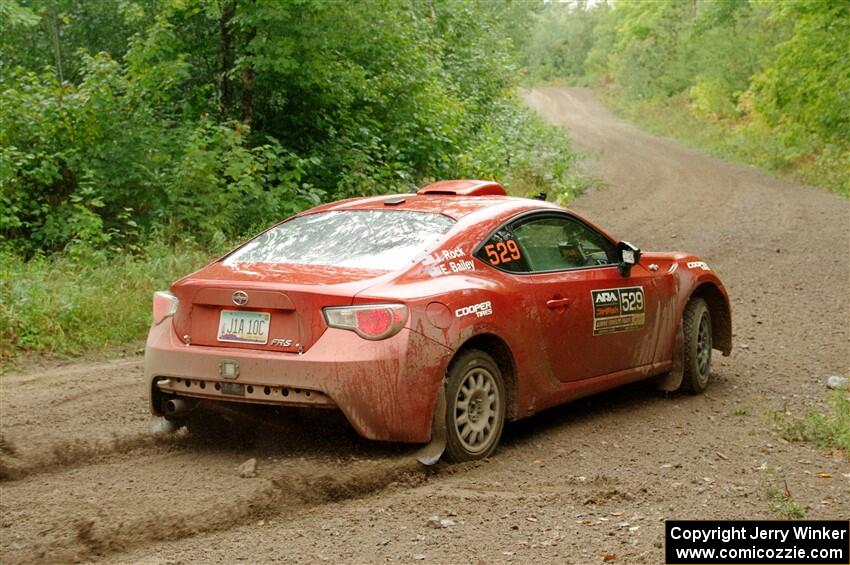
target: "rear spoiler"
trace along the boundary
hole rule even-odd
[[[462,196],[507,196],[505,188],[500,184],[494,181],[474,180],[445,180],[429,184],[417,191],[417,195],[439,195]]]

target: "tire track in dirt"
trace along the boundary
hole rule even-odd
[[[358,449],[371,457],[356,459],[356,448],[346,462],[331,456],[340,443],[315,441],[320,455],[306,460],[310,434],[298,433],[299,417],[280,422],[261,420],[268,423],[258,449],[234,444],[228,440],[212,445],[183,433],[172,436],[151,436],[147,430],[148,414],[142,387],[140,358],[4,376],[0,381],[0,413],[2,417],[0,460],[0,552],[5,563],[62,562],[96,557],[150,543],[221,530],[256,517],[296,512],[324,502],[360,496],[398,480],[424,480],[425,473],[410,475],[412,459],[387,458],[385,449]],[[234,469],[249,456],[259,456],[265,479],[241,480]],[[337,436],[349,443],[353,432],[346,430]],[[340,426],[338,419],[330,418],[329,429]]]
[[[149,417],[142,382],[142,358],[136,357],[107,362],[91,363],[35,370],[19,374],[11,374],[0,376],[0,434],[18,450],[18,461],[2,461],[7,465],[24,466],[19,471],[26,474],[42,467],[48,468],[60,464],[74,464],[89,456],[100,457],[112,451],[121,451],[144,446]]]
[[[291,472],[278,474],[262,481],[262,486],[233,496],[203,500],[201,504],[194,503],[184,510],[178,501],[172,509],[165,503],[142,514],[123,516],[113,510],[100,511],[94,516],[62,513],[53,520],[37,526],[38,540],[24,547],[4,547],[4,562],[11,564],[66,562],[97,558],[152,543],[178,540],[190,536],[227,530],[236,525],[272,518],[286,519],[318,505],[363,497],[381,490],[390,484],[416,485],[426,481],[431,473],[411,459],[404,463],[393,461],[359,465],[343,473],[323,473],[295,475]],[[192,489],[184,489],[182,496],[198,496]],[[16,499],[16,493],[11,491],[10,496]]]
[[[290,517],[319,505],[365,496],[393,483],[418,484],[432,475],[412,459],[413,448],[379,445],[360,439],[338,413],[297,411],[281,414],[260,407],[243,415],[245,422],[262,425],[254,445],[241,445],[236,437],[194,438],[184,430],[172,436],[152,436],[147,430],[148,414],[143,396],[126,392],[141,381],[141,363],[133,360],[33,375],[14,375],[0,381],[0,407],[3,413],[0,448],[0,550],[4,563],[65,562],[99,558],[117,552],[205,533],[226,531],[233,526],[275,516]],[[235,469],[248,457],[257,457],[262,475],[256,479],[241,479]],[[107,396],[112,402],[95,418],[87,417],[93,403]],[[115,423],[128,414],[132,415],[130,427]],[[64,419],[66,426],[50,426],[50,421]]]
[[[110,440],[99,440],[73,439],[52,444],[37,452],[30,452],[23,457],[10,441],[0,438],[0,441],[7,449],[0,449],[0,482],[20,480],[35,475],[54,472],[80,466],[103,464],[111,457],[137,456],[156,452],[163,452],[183,445],[185,438],[178,436],[152,435],[146,432],[140,434],[114,438]]]

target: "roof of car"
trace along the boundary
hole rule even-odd
[[[534,199],[510,197],[503,186],[495,181],[471,179],[453,179],[437,181],[423,187],[415,193],[353,198],[325,204],[304,212],[306,214],[329,211],[354,210],[396,209],[421,212],[439,213],[457,220],[472,213],[491,208],[496,216],[538,208],[548,208],[561,209],[557,205]]]
[[[517,212],[537,208],[563,209],[556,205],[539,200],[506,196],[461,196],[437,194],[418,195],[414,194],[396,194],[371,197],[354,198],[327,204],[311,209],[308,213],[329,211],[390,209],[443,214],[457,220],[467,215],[487,208],[498,207],[501,213]]]

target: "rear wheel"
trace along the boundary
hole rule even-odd
[[[681,390],[697,395],[705,390],[709,382],[712,351],[712,328],[710,312],[706,303],[702,298],[694,298],[686,306],[683,318],[684,348],[684,373]]]
[[[488,354],[478,350],[469,350],[460,353],[450,366],[447,377],[446,390],[446,418],[447,442],[445,455],[450,461],[459,462],[481,459],[488,456],[498,444],[504,425],[506,401],[506,393],[502,376],[498,366]]]

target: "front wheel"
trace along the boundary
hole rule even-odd
[[[712,328],[710,312],[706,303],[702,298],[695,298],[687,304],[683,318],[684,348],[684,374],[681,389],[692,394],[698,394],[705,390],[709,382],[712,351]]]
[[[488,354],[479,350],[469,350],[461,353],[452,363],[448,371],[446,387],[446,418],[447,440],[445,456],[451,461],[458,462],[477,460],[487,457],[496,447],[501,436],[504,424],[506,403],[506,393],[502,376],[498,366]]]

